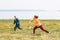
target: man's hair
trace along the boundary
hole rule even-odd
[[[14,17],[16,17],[15,15]]]
[[[36,16],[35,14],[34,18],[38,18],[37,14]]]

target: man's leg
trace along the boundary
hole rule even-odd
[[[19,24],[18,26],[18,30],[19,28],[21,31],[22,27],[21,29]]]
[[[22,29],[19,27],[18,25],[18,29]]]
[[[33,29],[33,34],[35,34],[35,29],[36,31],[37,27],[36,25]]]
[[[17,28],[17,27],[15,25],[14,30],[15,32]]]
[[[47,33],[50,33],[48,31],[44,29],[42,25],[38,27],[43,31]]]

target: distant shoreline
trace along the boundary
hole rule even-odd
[[[43,21],[45,20],[46,21],[50,21],[48,20],[53,21],[57,21],[55,20],[60,21],[60,19],[39,19]],[[3,20],[15,20],[13,19],[0,19],[0,21]],[[22,20],[31,20],[29,19],[19,19]]]

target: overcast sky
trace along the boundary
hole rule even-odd
[[[31,19],[34,15],[38,15],[40,19],[60,19],[60,11],[57,10],[60,10],[60,0],[0,0],[0,19],[13,19],[14,14],[15,15],[20,19]],[[20,11],[18,11],[19,9]],[[8,10],[9,10],[9,11],[8,12]],[[11,10],[12,10],[12,11],[11,12]],[[21,11],[21,10],[22,10],[23,11]]]

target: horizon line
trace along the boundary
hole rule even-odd
[[[22,11],[34,11],[32,12],[37,11],[39,12],[44,11],[49,11],[47,10],[41,10],[29,9],[0,9],[0,12],[8,12],[6,11],[10,12],[14,12],[19,11],[17,12]],[[56,10],[54,11],[60,12],[60,10]]]
[[[14,9],[12,10],[0,10],[1,11],[40,11],[38,12],[43,11],[48,11],[46,10],[35,10],[31,9],[33,10],[23,9],[19,10],[21,9]]]

